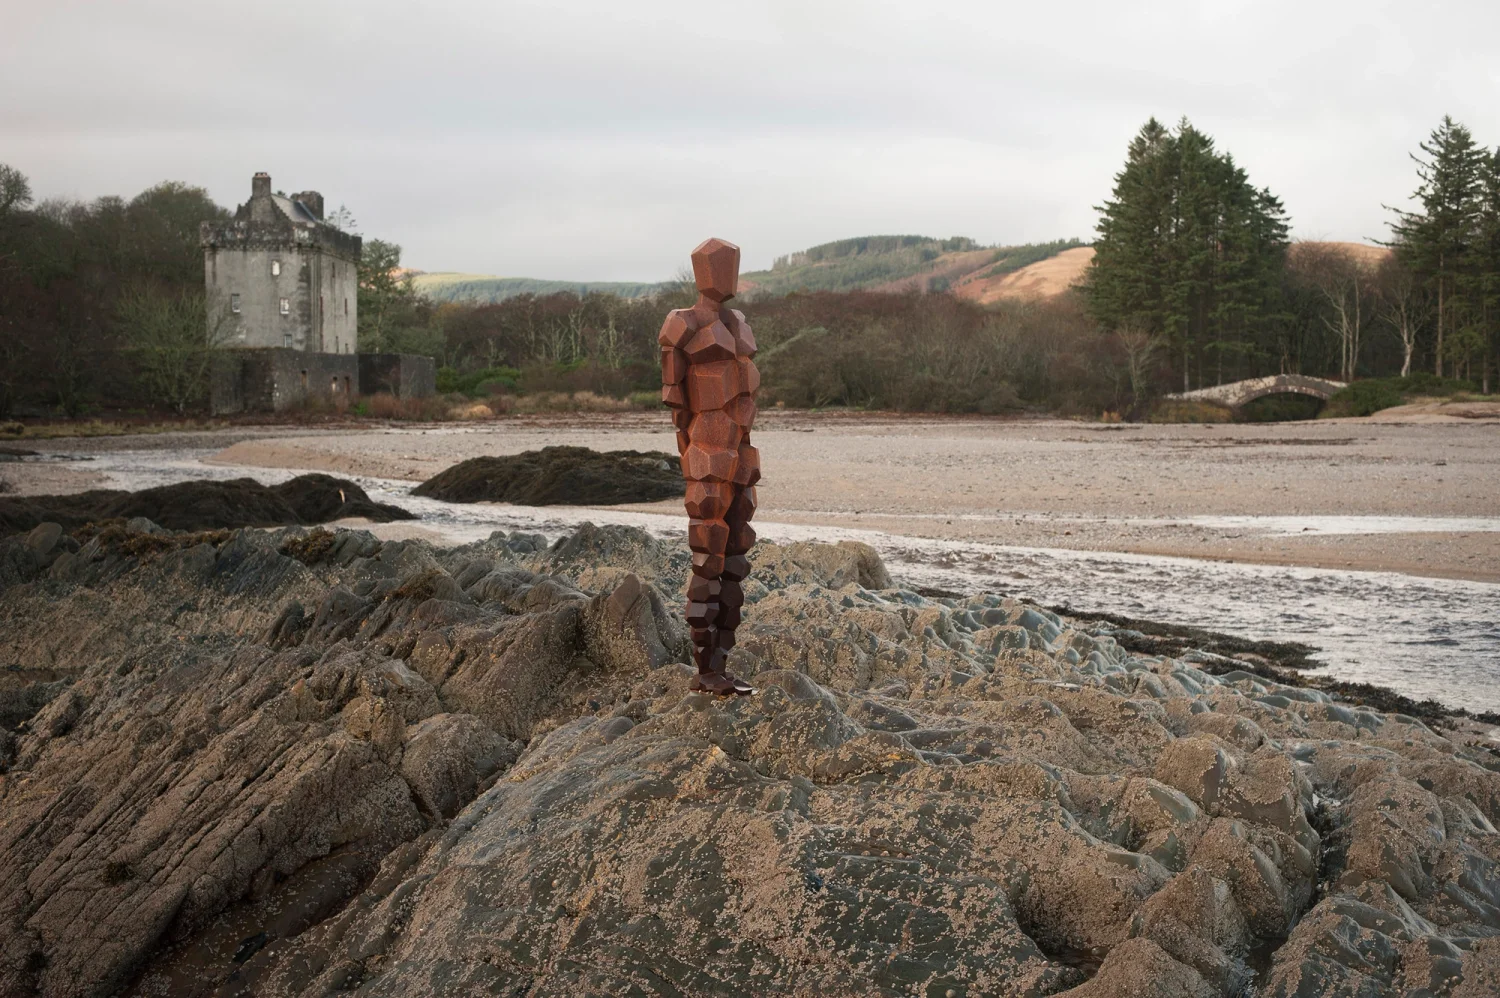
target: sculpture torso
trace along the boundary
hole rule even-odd
[[[753,485],[759,476],[758,453],[748,443],[756,412],[755,397],[761,381],[753,360],[756,350],[753,334],[742,313],[702,298],[693,308],[670,312],[658,340],[663,350],[664,403],[673,407],[685,477],[691,481],[730,481],[743,486]]]

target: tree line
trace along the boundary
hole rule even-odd
[[[1135,137],[1100,213],[1095,260],[1079,289],[1050,300],[981,306],[944,292],[817,291],[758,296],[750,310],[759,343],[766,404],[964,412],[1035,410],[1083,414],[1138,409],[1162,392],[1281,372],[1354,379],[1430,372],[1471,380],[1489,392],[1500,322],[1500,152],[1479,147],[1465,127],[1445,118],[1416,156],[1415,206],[1394,212],[1389,253],[1376,248],[1289,240],[1290,215],[1272,191],[1256,186],[1232,156],[1185,120],[1172,129],[1150,119]],[[203,404],[209,363],[215,350],[213,304],[205,299],[198,223],[229,216],[201,187],[165,181],[131,198],[35,202],[28,178],[0,164],[0,416],[20,406],[75,415],[97,405],[190,409]],[[426,353],[440,364],[440,388],[469,392],[588,391],[622,397],[658,386],[655,336],[664,312],[693,301],[691,282],[666,282],[645,298],[598,293],[525,294],[494,303],[434,302],[415,292],[396,243],[367,238],[360,267],[358,312],[361,350]],[[328,220],[352,232],[355,219],[342,208]]]
[[[232,212],[215,203],[204,188],[176,181],[161,182],[130,198],[106,196],[88,201],[36,199],[30,179],[14,167],[0,163],[0,418],[21,409],[77,416],[99,406],[189,411],[205,404],[210,370],[228,327],[222,304],[209,301],[205,292],[203,252],[199,242],[200,222],[227,220]],[[373,238],[365,241],[359,272],[359,333],[365,348],[433,352],[432,306],[415,295],[399,270],[400,246]],[[343,208],[330,215],[330,223],[352,229],[353,217]]]
[[[758,299],[747,310],[759,346],[762,404],[807,407],[833,406],[936,412],[1007,412],[1030,408],[1093,414],[1130,402],[1123,353],[1073,297],[984,307],[949,294],[819,291]],[[483,305],[446,304],[437,309],[434,323],[441,331],[439,387],[464,387],[475,394],[521,391],[587,391],[619,397],[659,390],[657,333],[666,310],[689,306],[697,296],[690,282],[681,282],[649,298],[626,300],[608,294],[521,296]]]
[[[1143,386],[1192,388],[1274,372],[1315,374],[1348,381],[1371,376],[1411,375],[1416,367],[1476,382],[1489,393],[1500,321],[1500,152],[1479,147],[1464,127],[1445,117],[1415,158],[1419,180],[1415,210],[1395,209],[1388,254],[1356,245],[1289,241],[1290,217],[1269,189],[1254,187],[1243,168],[1185,119],[1174,130],[1150,119],[1132,141],[1110,198],[1100,205],[1095,260],[1081,289],[1090,314],[1116,338]]]

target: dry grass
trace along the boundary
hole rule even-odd
[[[513,402],[513,410],[520,413],[559,412],[617,412],[638,408],[632,401],[598,394],[591,391],[570,392],[542,392],[516,397]]]
[[[97,536],[102,550],[110,553],[121,554],[147,560],[164,553],[183,549],[206,543],[216,547],[225,543],[232,537],[232,531],[226,529],[164,534],[143,533],[129,530],[121,518],[88,523],[71,534],[83,544]]]
[[[396,420],[441,421],[453,418],[452,412],[457,407],[469,405],[470,401],[466,397],[455,395],[442,395],[419,398],[399,398],[387,393],[380,393],[376,395],[360,397],[352,408],[352,415],[381,419]]]
[[[1006,274],[963,282],[955,286],[954,293],[961,297],[984,304],[1010,299],[1030,300],[1054,297],[1065,292],[1082,278],[1092,262],[1095,251],[1092,247],[1078,247]]]
[[[326,560],[334,545],[335,535],[325,528],[319,527],[303,535],[290,539],[279,548],[282,553],[310,566]]]
[[[1146,421],[1153,423],[1230,423],[1235,421],[1233,411],[1226,407],[1210,403],[1195,401],[1161,400],[1153,408]]]
[[[103,421],[95,419],[28,424],[14,423],[0,424],[0,436],[24,439],[80,438],[131,435],[151,435],[165,433],[221,429],[231,424],[221,420],[185,420],[178,422],[153,422]]]
[[[492,419],[496,414],[495,408],[484,402],[473,402],[465,405],[458,406],[449,410],[448,417],[455,420],[479,420]]]

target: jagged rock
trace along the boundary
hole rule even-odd
[[[1248,926],[1233,897],[1229,885],[1200,866],[1194,866],[1175,877],[1141,906],[1131,922],[1131,935],[1151,939],[1175,960],[1191,968],[1222,993],[1236,994],[1249,979],[1251,973],[1242,961],[1252,942]]]
[[[1500,764],[1454,732],[1321,699],[1245,674],[1214,677],[1184,661],[1130,654],[1109,634],[995,595],[935,600],[892,587],[871,553],[856,547],[759,545],[734,663],[761,691],[729,702],[690,693],[679,607],[686,548],[625,527],[586,527],[554,543],[501,534],[449,551],[342,530],[180,532],[123,528],[78,544],[62,533],[40,561],[24,536],[0,543],[0,819],[0,992],[59,998],[117,993],[319,998],[334,994],[469,994],[1186,995],[1491,994],[1500,960]]]
[[[355,483],[323,474],[307,474],[273,487],[245,478],[226,481],[203,480],[178,483],[136,491],[96,490],[71,495],[0,498],[0,536],[29,531],[50,522],[70,531],[92,522],[125,521],[124,530],[141,535],[163,527],[173,530],[205,530],[251,526],[319,523],[347,517],[363,517],[381,522],[413,518],[411,513],[390,504],[376,503]]]
[[[600,452],[583,447],[552,446],[513,455],[470,458],[439,473],[415,488],[412,494],[453,502],[468,503],[486,501],[534,505],[602,505],[654,501],[682,496],[684,487],[679,458],[660,452],[612,451]]]
[[[1222,992],[1211,986],[1193,969],[1175,960],[1160,946],[1147,938],[1132,938],[1113,949],[1103,962],[1096,977],[1088,983],[1063,993],[1073,998],[1217,998]]]
[[[785,585],[809,582],[838,589],[852,584],[871,590],[892,589],[892,581],[877,553],[869,545],[855,541],[842,541],[832,545],[803,542],[784,545],[765,545],[755,550],[753,561],[756,570],[773,572]]]
[[[1227,787],[1234,763],[1230,756],[1211,740],[1198,737],[1189,737],[1175,740],[1161,753],[1155,768],[1155,776],[1164,783],[1179,790],[1196,804],[1212,814],[1217,813],[1220,797]]]
[[[679,617],[669,611],[659,593],[632,574],[624,574],[609,593],[601,593],[590,601],[583,614],[583,634],[586,653],[593,662],[611,669],[645,671],[688,658],[689,650],[685,625]]]
[[[406,730],[401,772],[416,799],[428,814],[451,818],[475,796],[480,783],[515,760],[518,753],[517,744],[504,738],[473,715],[444,713],[426,718]]]

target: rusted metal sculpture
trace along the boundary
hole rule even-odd
[[[747,554],[757,538],[750,522],[756,508],[756,484],[760,477],[760,455],[750,441],[760,377],[754,364],[755,340],[743,314],[724,305],[736,294],[740,252],[735,245],[713,237],[697,247],[691,256],[699,299],[692,308],[670,311],[659,334],[662,360],[663,402],[671,409],[684,474],[693,569],[687,592],[687,616],[698,672],[692,688],[724,696],[755,692],[727,671],[726,658],[734,643],[744,600],[742,582],[750,572]]]

